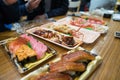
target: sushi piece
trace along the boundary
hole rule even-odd
[[[28,41],[25,39],[21,37],[20,37],[16,38],[16,39],[9,42],[8,41],[8,45],[7,43],[9,49],[11,53],[15,53],[15,52],[22,44],[26,44]]]
[[[44,57],[47,50],[47,46],[41,42],[39,41],[38,41],[31,36],[29,36],[26,34],[22,35],[21,36],[21,37],[26,39],[29,40],[29,41],[31,45],[33,50],[35,50],[35,51],[37,54],[37,59],[40,59]]]
[[[67,61],[71,61],[75,62],[81,60],[94,60],[95,58],[93,55],[89,54],[86,52],[82,50],[74,52],[73,52],[69,54],[66,54],[62,56],[62,60]]]
[[[22,44],[24,45],[21,45],[15,52],[16,57],[17,56],[18,61],[22,63],[23,65],[29,62],[33,62],[37,60],[36,54],[37,55],[35,51],[30,48],[26,45]]]
[[[13,58],[17,58],[18,62],[22,64],[22,65],[26,65],[24,64],[34,62],[36,61],[43,58],[45,55],[47,50],[47,46],[41,42],[39,41],[38,41],[31,36],[26,35],[28,34],[24,34],[14,40],[10,41],[9,43],[8,41],[8,48],[10,52],[13,57]]]

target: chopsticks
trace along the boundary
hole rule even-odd
[[[2,40],[1,42],[0,40],[0,45],[3,45],[7,43],[7,40]]]
[[[16,38],[7,38],[9,39],[5,39],[0,41],[0,45],[4,45],[5,44],[9,41],[14,39]]]

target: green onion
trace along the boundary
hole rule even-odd
[[[86,29],[90,30],[94,30],[91,28],[86,28]]]
[[[72,35],[68,33],[68,34],[65,35],[73,36]]]
[[[27,42],[27,46],[31,48],[32,48],[32,46],[30,42]]]

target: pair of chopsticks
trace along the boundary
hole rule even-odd
[[[3,45],[7,43],[7,40],[1,40],[0,43],[0,45]]]
[[[16,39],[14,38],[7,38],[9,39],[5,39],[0,41],[0,45],[3,45],[7,43],[8,41]]]

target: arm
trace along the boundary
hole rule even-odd
[[[68,0],[51,0],[51,10],[50,11],[45,13],[42,15],[38,15],[33,19],[39,19],[43,20],[49,18],[62,15],[66,14],[68,10],[68,6],[69,4]]]
[[[26,14],[31,13],[34,9],[38,7],[41,1],[42,0],[30,0],[26,3],[25,1],[19,0],[18,0],[20,13],[21,16],[28,15]]]
[[[3,0],[3,2],[7,5],[11,5],[17,2],[17,0]]]
[[[12,4],[12,2],[10,5],[6,5],[6,2],[5,4],[3,0],[0,0],[0,10],[2,18],[2,22],[5,23],[10,23],[15,22],[19,20],[19,12],[18,3],[16,2]]]
[[[0,32],[4,31],[3,27],[4,28],[2,21],[2,16],[0,12]]]
[[[18,1],[16,0],[0,0],[0,7],[4,6],[8,6],[12,5]]]
[[[18,0],[19,7],[20,15],[20,16],[24,16],[28,14],[28,13],[27,9],[25,5],[26,3],[25,4],[24,0]]]

